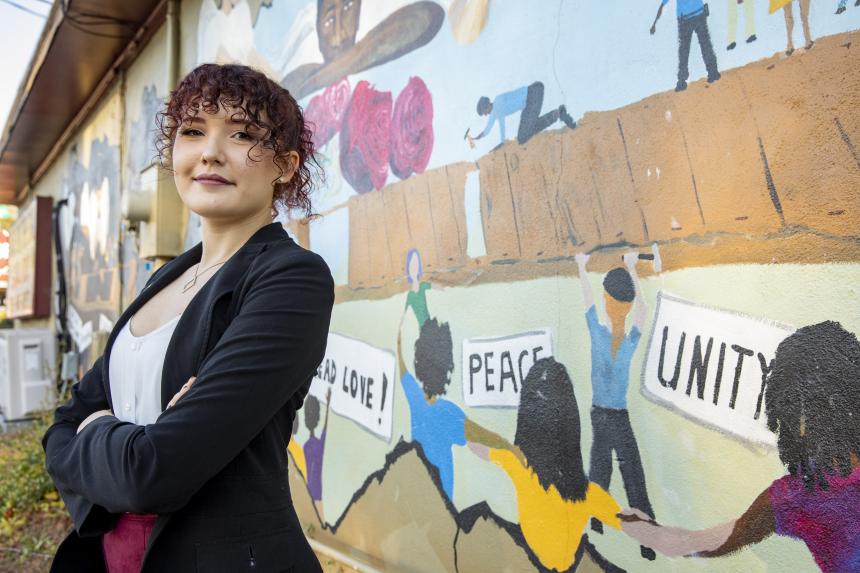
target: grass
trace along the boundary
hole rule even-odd
[[[65,507],[44,467],[44,454],[40,440],[51,421],[47,413],[38,417],[34,424],[0,435],[0,572],[12,571],[25,573],[48,571],[51,559],[59,543],[72,526]]]
[[[0,433],[0,573],[45,573],[49,571],[52,559],[59,544],[73,526],[64,504],[45,469],[45,457],[40,441],[51,422],[51,413],[44,413],[37,418],[33,424],[7,433]],[[341,564],[327,556],[319,555],[325,573],[354,573],[354,570]]]

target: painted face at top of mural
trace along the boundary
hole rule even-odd
[[[361,6],[361,0],[318,0],[317,7],[317,28],[319,39],[319,48],[326,62],[334,60],[354,46],[359,24],[359,17]]]

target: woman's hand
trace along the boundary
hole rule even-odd
[[[189,379],[173,397],[167,405],[166,409],[171,407],[175,405],[178,400],[188,391],[196,379],[196,375],[189,378]]]
[[[76,435],[80,433],[89,423],[96,419],[100,417],[114,414],[111,410],[99,410],[94,412],[85,418],[79,425],[76,431]]]

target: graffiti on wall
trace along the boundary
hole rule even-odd
[[[94,331],[107,329],[117,319],[120,283],[119,270],[119,229],[116,223],[119,219],[119,146],[110,142],[106,135],[90,140],[79,141],[68,155],[62,182],[61,198],[68,200],[61,213],[61,242],[64,254],[69,312],[69,328],[80,352],[87,352]],[[81,146],[87,146],[86,159],[82,158]]]
[[[157,131],[156,114],[162,103],[155,85],[145,85],[140,95],[139,115],[131,120],[127,135],[126,148],[128,152],[125,158],[125,181],[129,189],[141,189],[141,173],[157,159],[155,144]],[[123,255],[123,300],[125,304],[133,300],[135,295],[140,291],[148,278],[153,267],[151,261],[141,260],[138,253],[136,233],[124,228],[122,245]]]
[[[837,539],[857,539],[858,486],[857,317],[843,312],[859,302],[849,286],[860,277],[858,121],[857,23],[846,3],[661,1],[634,7],[600,3],[493,3],[477,0],[360,2],[356,0],[251,3],[202,1],[197,58],[255,64],[298,96],[311,123],[327,179],[316,198],[322,220],[287,223],[296,238],[325,257],[335,274],[338,294],[327,351],[290,439],[293,499],[308,534],[387,570],[696,571],[707,558],[709,570],[765,571],[787,567],[842,571],[860,567],[858,548]],[[242,30],[229,39],[211,26]],[[573,24],[600,22],[593,32]]]

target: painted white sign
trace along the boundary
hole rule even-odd
[[[531,367],[538,359],[552,356],[552,341],[549,328],[541,330],[494,338],[474,338],[464,340],[462,344],[462,383],[464,402],[467,406],[492,406],[517,407],[519,403],[519,395],[522,383]]]
[[[793,327],[733,312],[701,306],[661,292],[658,296],[656,316],[643,372],[643,391],[646,396],[690,418],[756,444],[775,445],[777,437],[767,429],[764,402],[765,384],[778,344],[794,331]]]
[[[352,420],[378,436],[387,440],[391,438],[396,361],[393,353],[370,345],[356,339],[334,333],[329,333],[325,357],[319,367],[311,385],[310,393],[325,405],[327,392],[331,390],[331,408],[338,414]]]

